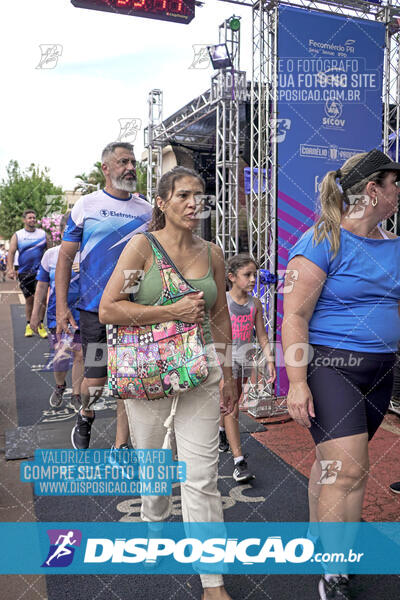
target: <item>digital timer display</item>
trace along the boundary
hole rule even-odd
[[[111,12],[118,14],[124,14],[133,16],[144,17],[180,23],[188,23],[195,17],[195,0],[71,0],[72,4],[76,7]]]

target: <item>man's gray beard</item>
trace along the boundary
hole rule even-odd
[[[114,189],[127,192],[135,192],[137,183],[136,180],[126,180],[123,178],[115,178],[111,177],[111,182]]]

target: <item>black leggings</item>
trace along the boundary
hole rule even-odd
[[[364,353],[347,350],[338,350],[328,347],[315,345],[313,358],[308,367],[307,380],[314,400],[315,418],[311,418],[310,432],[316,444],[333,439],[367,432],[370,441],[380,425],[388,408],[391,395],[393,381],[394,353]]]

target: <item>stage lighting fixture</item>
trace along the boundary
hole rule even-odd
[[[235,32],[239,30],[240,28],[240,18],[236,17],[232,17],[229,23],[229,26],[231,30]]]
[[[208,46],[208,50],[212,65],[214,69],[223,69],[229,67],[233,67],[232,61],[226,44],[222,43],[216,45]]]

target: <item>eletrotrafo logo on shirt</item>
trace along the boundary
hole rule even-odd
[[[80,530],[70,529],[52,529],[47,531],[50,543],[48,554],[44,562],[41,566],[44,567],[68,567],[72,562],[74,557],[75,549],[81,545],[82,537],[82,533]]]
[[[127,219],[131,219],[130,220],[135,218],[135,215],[116,211],[112,210],[102,209],[100,211],[100,215],[103,217],[118,217]]]

